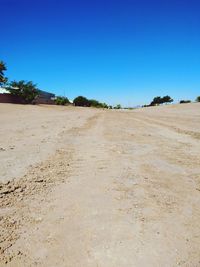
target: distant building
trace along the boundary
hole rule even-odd
[[[19,96],[13,95],[9,92],[11,91],[6,90],[6,88],[0,87],[0,103],[12,103],[19,104],[23,104],[27,103]],[[39,90],[39,93],[35,100],[34,99],[33,104],[55,104],[55,94],[50,93],[45,91]],[[17,88],[13,88],[13,90],[17,90]]]
[[[55,94],[40,90],[39,89],[39,93],[35,100],[33,102],[36,104],[55,104]]]

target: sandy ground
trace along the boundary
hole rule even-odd
[[[1,176],[0,177],[0,181],[4,181],[4,182],[17,177],[26,173],[27,167],[36,163],[38,163],[45,159],[50,155],[55,152],[56,149],[63,146],[62,140],[62,136],[66,131],[75,127],[80,127],[89,117],[94,115],[94,111],[90,110],[76,109],[68,107],[66,112],[66,107],[50,106],[30,106],[6,104],[0,104],[0,160],[1,164],[0,169]]]
[[[41,106],[25,106],[0,104],[0,111],[0,164],[1,182],[0,188],[1,210],[1,255],[0,266],[89,267],[136,267],[200,266],[200,115],[200,104],[190,104],[148,108],[131,111],[106,111],[102,110]]]

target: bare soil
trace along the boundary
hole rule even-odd
[[[47,106],[29,106],[0,104],[0,182],[0,229],[1,233],[0,248],[0,266],[38,266],[97,267],[164,266],[200,266],[200,103],[138,109],[131,111],[98,110],[96,109]]]

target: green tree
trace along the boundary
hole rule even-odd
[[[4,75],[4,71],[8,70],[7,69],[5,63],[2,61],[0,61],[0,85],[1,85],[7,82],[7,79]]]
[[[196,102],[200,102],[200,97],[199,95],[196,99]]]
[[[86,97],[80,96],[76,97],[73,101],[74,105],[77,106],[89,107],[90,106],[90,102],[89,101]]]
[[[12,81],[9,85],[8,91],[9,90],[11,94],[16,95],[22,97],[25,101],[26,103],[30,103],[38,96],[39,92],[36,86],[37,85],[32,83],[34,82],[30,81],[27,82],[23,80],[19,81]]]
[[[151,106],[159,105],[165,103],[169,103],[173,102],[173,100],[170,96],[166,95],[167,96],[159,97],[161,96],[154,97],[153,101],[150,103],[150,107]]]
[[[159,96],[156,97],[155,96],[153,100],[150,104],[151,106],[158,105],[162,103],[163,103],[162,100],[163,99]]]
[[[166,95],[167,96],[162,97],[162,103],[169,103],[173,102],[173,100],[170,96]]]

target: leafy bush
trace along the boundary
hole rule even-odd
[[[89,101],[86,97],[80,96],[76,97],[73,101],[74,105],[77,106],[89,107],[90,106],[90,102]]]
[[[101,103],[102,107],[103,108],[108,109],[110,107],[105,103]]]
[[[56,97],[55,101],[56,105],[66,105],[70,103],[67,97],[57,96],[59,97]]]
[[[108,108],[108,105],[106,103],[102,103],[96,100],[92,99],[88,101],[90,102],[89,103],[90,107],[103,108]]]
[[[121,109],[122,108],[120,104],[118,104],[113,108],[116,109]]]
[[[100,107],[101,103],[100,103],[96,100],[93,99],[89,100],[89,105],[92,107]]]
[[[191,103],[191,100],[182,100],[178,103],[182,104],[187,103]]]
[[[81,96],[79,96],[75,98],[73,102],[75,106],[89,107],[102,108],[108,108],[108,105],[106,103],[102,103],[94,99],[92,99],[90,100],[85,97]]]
[[[146,104],[142,106],[143,108],[148,107],[152,106],[150,105],[152,104],[148,105],[146,105]]]
[[[200,97],[199,95],[196,99],[196,102],[200,102]]]

